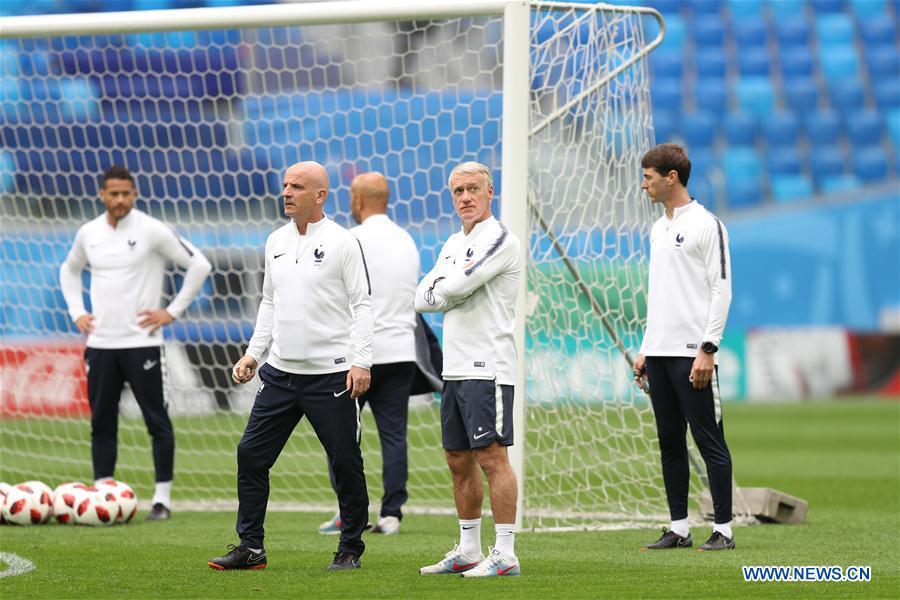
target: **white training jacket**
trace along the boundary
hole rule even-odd
[[[349,230],[360,242],[364,251],[372,288],[372,298],[374,306],[374,329],[373,364],[384,364],[402,362],[414,362],[416,358],[415,336],[416,316],[414,305],[415,290],[419,279],[420,261],[418,251],[412,237],[402,228],[394,223],[384,214],[370,215],[359,225]]]
[[[60,269],[60,285],[73,322],[87,313],[83,300],[82,271],[88,266],[91,274],[90,292],[94,329],[87,339],[87,347],[102,349],[115,349],[158,346],[163,343],[162,328],[150,335],[147,329],[140,327],[138,313],[143,310],[155,310],[161,307],[165,266],[167,259],[186,270],[180,290],[165,310],[177,319],[195,298],[211,270],[210,261],[191,244],[177,235],[174,230],[160,221],[136,209],[132,209],[114,228],[109,224],[105,213],[81,226],[77,233],[72,247]]]
[[[415,309],[420,312],[445,312],[443,327],[443,379],[448,380],[476,379],[494,380],[503,385],[515,385],[517,358],[514,336],[515,319],[514,308],[521,273],[520,242],[493,216],[475,226],[467,236],[461,231],[451,236],[444,245],[434,267],[419,284],[415,297]]]
[[[324,374],[345,371],[352,365],[371,368],[374,320],[369,277],[362,248],[358,240],[346,229],[324,216],[317,222],[308,224],[306,235],[301,235],[295,223],[290,221],[269,235],[265,248],[265,269],[262,298],[253,335],[246,353],[261,364],[271,343],[267,362],[280,370],[297,374]]]
[[[720,344],[726,323],[732,295],[732,275],[727,231],[720,220],[695,200],[682,207],[675,208],[671,220],[664,215],[655,222],[651,230],[647,325],[640,352],[646,356],[669,356],[696,357],[702,343],[708,341],[716,345]]]

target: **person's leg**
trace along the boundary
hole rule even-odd
[[[237,487],[239,503],[236,529],[241,541],[241,546],[262,550],[264,541],[264,522],[269,493],[269,472],[303,414],[300,408],[296,383],[297,376],[283,372],[266,364],[258,370],[262,383],[258,392],[245,430],[237,449]]]
[[[689,484],[690,473],[686,441],[686,421],[681,411],[677,391],[673,384],[667,366],[669,358],[647,357],[646,365],[652,404],[657,427],[663,476],[671,520],[675,522],[687,519]],[[680,536],[687,537],[685,531],[676,531]]]
[[[368,497],[362,459],[359,444],[360,427],[358,403],[350,397],[349,391],[345,391],[347,372],[329,374],[297,376],[301,407],[326,452],[334,474],[341,517],[341,536],[337,551],[360,557],[366,548],[361,537],[368,521]]]
[[[381,501],[380,516],[402,518],[402,507],[408,499],[406,486],[408,474],[407,451],[407,431],[409,394],[415,371],[415,364],[411,362],[376,365],[373,371],[373,381],[378,381],[377,387],[365,395],[374,415],[380,440],[383,468],[383,495]]]
[[[732,461],[729,449],[725,441],[718,381],[718,368],[714,369],[713,377],[709,385],[702,389],[695,389],[688,379],[693,363],[692,359],[684,359],[673,365],[672,379],[677,388],[682,410],[690,426],[691,432],[706,466],[709,485],[714,507],[716,530],[720,530],[731,539],[730,523],[732,519]]]
[[[167,412],[163,380],[163,353],[159,346],[123,350],[123,369],[143,416],[149,434],[152,440],[152,448],[155,470],[156,487],[152,504],[160,503],[169,508],[171,504],[170,489],[173,478],[175,439],[172,425]]]
[[[117,438],[119,402],[124,382],[124,377],[115,354],[120,350],[88,348],[85,351],[85,361],[89,404],[91,409],[91,451],[94,475],[94,480],[114,477],[117,457]]]

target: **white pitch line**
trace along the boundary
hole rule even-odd
[[[10,577],[24,574],[35,569],[35,564],[31,561],[12,553],[0,552],[0,561],[6,563],[8,567],[4,570],[0,572],[0,578],[6,577]]]

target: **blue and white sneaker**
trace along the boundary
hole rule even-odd
[[[333,518],[321,524],[318,530],[318,533],[324,535],[339,535],[341,532],[341,520],[340,515],[338,512]]]
[[[462,573],[461,576],[466,577],[484,577],[507,576],[516,576],[520,574],[521,570],[517,558],[514,557],[510,560],[502,556],[498,550],[493,548],[489,548],[489,554],[476,566]]]
[[[421,575],[434,574],[462,574],[475,567],[484,559],[483,555],[473,559],[463,554],[459,549],[459,545],[455,545],[452,550],[448,552],[442,560],[433,565],[422,567],[419,571]]]

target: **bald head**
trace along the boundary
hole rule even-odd
[[[350,189],[351,199],[351,211],[356,222],[361,223],[371,215],[386,213],[389,196],[389,189],[387,181],[381,173],[375,172],[368,172],[356,176],[352,181]]]
[[[303,161],[294,164],[286,170],[286,175],[301,175],[308,184],[318,189],[329,190],[329,181],[326,169],[320,164],[314,161]]]
[[[296,163],[287,169],[284,176],[282,196],[285,215],[293,219],[297,225],[301,234],[305,234],[306,224],[320,220],[323,216],[323,206],[328,194],[329,188],[328,176],[324,167],[318,163],[310,161]]]

